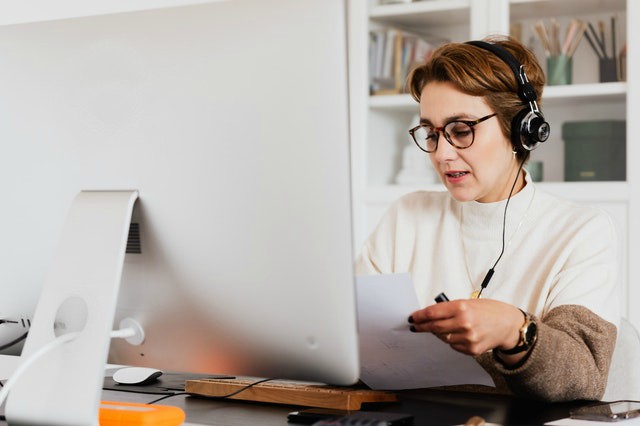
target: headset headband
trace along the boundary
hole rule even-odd
[[[511,68],[518,84],[518,95],[524,102],[531,103],[537,101],[537,95],[534,88],[528,80],[523,65],[520,64],[510,52],[500,45],[490,43],[483,41],[469,41],[464,44],[472,45],[491,52],[497,56]]]

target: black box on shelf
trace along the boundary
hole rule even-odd
[[[562,137],[564,141],[564,175],[565,181],[626,181],[626,120],[602,120],[600,121],[584,121],[564,122],[562,128]]]

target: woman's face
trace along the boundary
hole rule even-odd
[[[436,152],[429,154],[433,166],[450,193],[458,201],[496,202],[507,198],[519,165],[509,140],[503,135],[497,116],[475,125],[473,129],[475,134],[474,142],[469,148],[459,149],[452,146],[440,131]],[[460,91],[450,83],[440,82],[430,82],[421,90],[420,111],[421,122],[436,127],[441,127],[454,120],[472,121],[494,113],[486,102],[484,98],[468,95]],[[514,194],[525,185],[522,178],[515,189]]]

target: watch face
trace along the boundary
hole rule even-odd
[[[527,327],[524,334],[524,344],[527,346],[532,346],[535,341],[537,333],[537,324],[534,322],[530,322]]]

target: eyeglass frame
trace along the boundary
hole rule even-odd
[[[472,121],[458,119],[450,121],[439,127],[434,126],[422,123],[408,130],[414,142],[421,151],[428,153],[435,153],[438,147],[440,133],[443,133],[445,138],[450,145],[457,149],[466,149],[472,146],[475,140],[475,133],[474,126],[491,118],[497,115],[497,112],[496,112]],[[472,135],[472,141],[467,147],[460,147],[454,144],[447,132],[444,132],[444,128],[451,124],[457,122],[465,124],[471,129]],[[436,135],[436,142],[435,149],[431,151],[422,148],[416,139],[415,132],[422,127],[429,127],[433,129]]]

